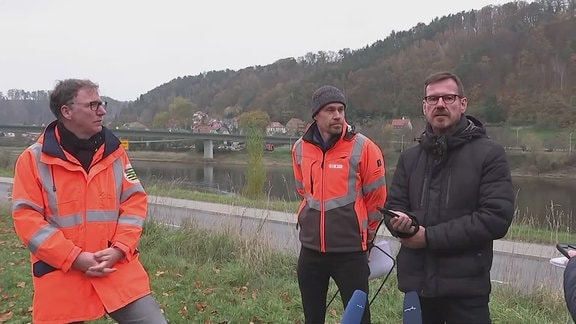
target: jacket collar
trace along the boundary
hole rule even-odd
[[[56,130],[57,121],[53,121],[45,129],[43,137],[43,141],[42,152],[49,155],[59,158],[63,160],[67,160],[66,156],[60,144],[59,135]],[[105,147],[103,155],[103,159],[109,155],[113,152],[117,150],[120,145],[120,141],[110,130],[105,127],[102,127],[102,134],[104,138],[104,143]]]
[[[324,152],[332,147],[340,140],[349,140],[353,138],[356,134],[353,126],[349,125],[345,121],[344,123],[343,132],[339,135],[334,135],[328,142],[324,143],[319,133],[318,128],[316,121],[314,121],[309,127],[306,131],[302,137],[303,140],[311,143],[322,148]]]

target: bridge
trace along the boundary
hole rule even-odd
[[[154,142],[155,139],[174,140],[190,140],[203,141],[204,145],[204,159],[214,159],[214,141],[246,142],[246,136],[239,134],[198,133],[183,131],[153,130],[117,129],[109,128],[118,138],[127,139],[133,139],[140,140],[144,142]],[[39,133],[43,132],[45,127],[41,126],[23,125],[0,125],[0,132],[11,132],[16,134],[29,133]],[[300,137],[296,136],[263,136],[263,142],[278,145],[292,145]]]

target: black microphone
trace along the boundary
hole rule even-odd
[[[342,319],[340,323],[343,324],[357,324],[361,323],[362,318],[365,308],[367,300],[367,294],[360,290],[355,290],[344,311]]]
[[[422,324],[422,318],[420,300],[418,295],[415,291],[411,291],[407,293],[406,292],[403,304],[403,324]]]

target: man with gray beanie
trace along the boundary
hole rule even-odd
[[[301,247],[298,262],[297,273],[306,324],[325,323],[326,300],[330,277],[333,278],[339,289],[344,308],[355,290],[360,290],[368,294],[368,254],[369,243],[374,238],[381,216],[377,208],[383,206],[386,199],[386,190],[384,160],[380,148],[363,134],[354,133],[345,120],[346,98],[338,88],[325,84],[312,95],[311,114],[314,121],[304,134],[294,145],[292,150],[293,166],[297,191],[303,199],[298,211],[297,225]],[[366,304],[361,323],[370,323],[370,305]]]

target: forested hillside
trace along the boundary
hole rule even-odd
[[[11,89],[6,94],[0,93],[0,124],[12,124],[41,125],[46,124],[55,119],[49,108],[49,90],[28,91],[17,89]],[[113,120],[117,119],[123,109],[129,103],[117,101],[108,97],[103,97],[108,103],[108,119]]]
[[[355,50],[343,49],[338,52],[309,53],[298,58],[283,58],[270,65],[249,67],[238,71],[213,71],[194,76],[183,76],[161,85],[127,104],[118,117],[118,122],[138,121],[151,126],[157,113],[167,115],[169,106],[177,96],[191,100],[195,108],[214,116],[223,114],[226,107],[237,107],[244,111],[260,109],[268,113],[273,121],[285,122],[293,117],[309,120],[309,100],[313,91],[321,84],[333,84],[344,89],[349,99],[348,120],[383,117],[388,118],[420,115],[424,78],[430,73],[441,70],[451,70],[459,74],[463,80],[469,100],[469,112],[490,123],[498,124],[572,127],[576,121],[576,0],[541,0],[533,2],[513,2],[500,6],[489,6],[482,9],[450,14],[426,24],[420,24],[407,31],[395,31],[365,48]],[[5,119],[7,108],[19,102],[0,100],[0,118]]]

